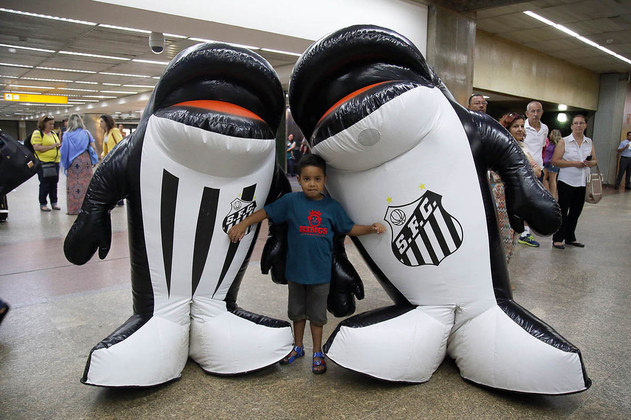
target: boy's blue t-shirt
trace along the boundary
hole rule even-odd
[[[294,282],[304,284],[318,284],[330,282],[334,232],[346,234],[353,228],[354,224],[340,204],[332,198],[324,196],[321,200],[309,200],[302,191],[285,195],[278,200],[264,207],[267,216],[274,223],[288,223],[288,250],[285,274],[287,279]]]

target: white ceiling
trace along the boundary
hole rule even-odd
[[[164,68],[164,64],[145,63],[131,60],[154,60],[167,62],[183,49],[196,43],[191,37],[203,38],[299,53],[310,45],[310,40],[198,20],[167,15],[84,0],[2,0],[0,7],[10,9],[84,20],[95,23],[89,25],[67,22],[57,19],[28,16],[0,11],[0,44],[51,50],[47,52],[0,46],[0,91],[67,95],[70,101],[77,102],[72,108],[38,105],[27,105],[17,102],[0,101],[0,119],[18,119],[44,113],[93,112],[120,112],[116,119],[136,120],[152,89]],[[480,1],[446,0],[436,2],[468,14],[476,20],[477,28],[599,73],[614,72],[631,73],[631,65],[577,40],[522,13],[526,10],[531,10],[584,36],[626,57],[631,59],[631,0],[545,0],[527,1],[495,0]],[[148,45],[148,34],[102,27],[102,23],[175,34],[185,38],[166,36],[165,51],[159,55],[152,54]],[[263,56],[274,66],[285,86],[297,56],[260,50],[254,50]],[[63,54],[59,51],[68,51],[118,57],[124,60]],[[87,71],[86,73],[55,70],[50,68]],[[94,96],[110,96],[110,98],[94,98]]]

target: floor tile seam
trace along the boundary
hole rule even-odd
[[[74,267],[77,265],[70,263],[62,265],[47,267],[35,269],[13,272],[7,273],[0,273],[0,278],[4,276],[9,276],[21,274],[32,273],[42,271],[52,270],[70,267]],[[87,267],[88,265],[104,263],[111,261],[117,261],[125,259],[129,259],[129,256],[122,257],[116,257],[107,259],[92,261],[82,265]]]

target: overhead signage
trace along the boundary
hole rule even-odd
[[[6,101],[27,102],[40,103],[63,104],[67,104],[69,99],[65,96],[35,94],[13,93],[4,93],[4,100]]]

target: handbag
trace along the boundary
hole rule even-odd
[[[16,140],[7,135],[0,130],[0,196],[5,195],[37,173],[40,163],[31,151]]]
[[[91,159],[91,163],[92,165],[96,165],[98,162],[98,157],[95,150],[91,147],[90,142],[88,142],[87,152],[88,150],[90,158]]]
[[[585,202],[592,204],[598,203],[602,198],[602,190],[603,178],[598,166],[599,165],[594,166],[595,172],[591,167],[586,182],[586,189]]]
[[[58,176],[57,169],[57,163],[53,162],[41,162],[42,173],[42,177],[45,178],[51,178],[56,177]]]

